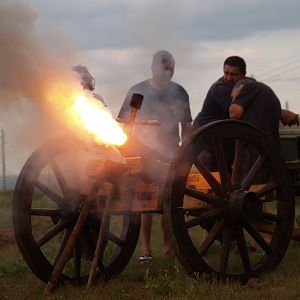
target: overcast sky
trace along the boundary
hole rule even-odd
[[[152,54],[158,49],[166,49],[172,52],[176,59],[176,69],[174,79],[186,88],[190,95],[193,116],[197,114],[210,84],[222,75],[222,64],[226,56],[236,54],[244,57],[248,66],[248,73],[270,84],[279,95],[283,104],[288,101],[292,109],[298,110],[300,89],[298,84],[300,75],[300,0],[251,0],[246,1],[232,0],[225,1],[221,0],[203,1],[205,0],[167,1],[161,0],[119,1],[79,0],[75,1],[59,0],[27,0],[38,13],[38,24],[54,26],[73,42],[82,55],[82,63],[86,64],[95,75],[97,82],[97,89],[106,99],[116,114],[128,88],[133,84],[151,75],[149,68]]]
[[[28,0],[24,1],[10,0],[0,0],[0,17],[11,14],[8,22],[0,25],[8,30],[18,24],[18,30],[25,24],[21,37],[30,31],[34,33],[26,41],[26,48],[31,40],[36,46],[37,34],[39,49],[47,50],[47,55],[38,55],[44,58],[50,55],[52,63],[55,55],[60,56],[58,65],[76,63],[86,65],[96,79],[96,91],[104,97],[113,114],[116,115],[130,86],[151,76],[150,69],[152,54],[159,49],[169,50],[174,56],[176,60],[174,80],[184,86],[189,94],[193,118],[199,112],[209,86],[222,75],[223,60],[229,55],[240,55],[246,59],[248,74],[270,85],[280,98],[283,107],[287,101],[291,110],[300,112],[300,0],[212,0],[208,1],[200,0],[171,1],[159,0],[84,0]],[[8,160],[8,170],[14,172],[25,159],[21,156],[16,159],[20,130],[24,141],[22,129],[27,126],[31,132],[41,120],[33,120],[34,110],[36,113],[35,102],[16,102],[8,97],[10,102],[1,100],[1,118],[4,123],[0,124],[7,132],[7,147],[10,153]],[[7,67],[7,60],[2,52],[1,44],[5,31],[0,29],[0,88],[3,88],[3,80]],[[19,127],[19,135],[15,135],[15,129]]]

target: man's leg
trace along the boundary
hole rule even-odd
[[[142,256],[146,254],[152,254],[151,249],[150,242],[151,238],[152,220],[152,214],[150,213],[146,214],[142,214],[141,217],[141,231],[140,229],[141,246]]]
[[[171,234],[170,229],[168,225],[166,216],[163,214],[162,214],[160,219],[162,231],[163,233],[163,254],[165,257],[169,257],[174,256],[174,250],[171,238]]]

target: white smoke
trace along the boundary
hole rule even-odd
[[[23,0],[0,0],[0,7],[0,125],[5,131],[5,141],[7,173],[18,173],[24,161],[37,145],[55,135],[60,134],[60,129],[50,112],[51,108],[45,104],[45,97],[49,84],[55,84],[55,82],[66,82],[75,80],[71,70],[71,66],[78,63],[76,59],[76,52],[71,44],[66,38],[65,34],[56,30],[39,26],[38,19],[38,13]]]

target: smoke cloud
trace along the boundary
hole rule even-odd
[[[53,28],[42,27],[38,22],[38,13],[23,0],[1,0],[0,6],[0,126],[5,130],[6,168],[8,173],[18,173],[23,162],[34,149],[40,144],[51,137],[60,134],[62,124],[57,121],[52,113],[52,108],[46,100],[46,94],[50,87],[63,84],[81,85],[71,70],[71,66],[78,63],[76,51],[71,42],[66,38],[66,34]]]
[[[23,97],[35,101],[42,101],[47,85],[52,81],[68,78],[69,68],[76,53],[72,54],[70,44],[64,43],[59,38],[55,41],[49,29],[38,27],[38,15],[36,11],[21,0],[17,1],[5,0],[0,2],[0,47],[1,51],[0,62],[0,88],[2,92],[13,94],[18,98]]]

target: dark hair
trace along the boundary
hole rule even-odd
[[[224,61],[224,65],[230,65],[228,66],[238,67],[243,74],[246,74],[246,64],[243,58],[242,58],[238,56],[231,56],[225,59],[227,60]]]
[[[153,56],[153,63],[164,64],[169,64],[174,65],[175,61],[173,56],[172,55],[172,54],[165,50],[158,50]]]

